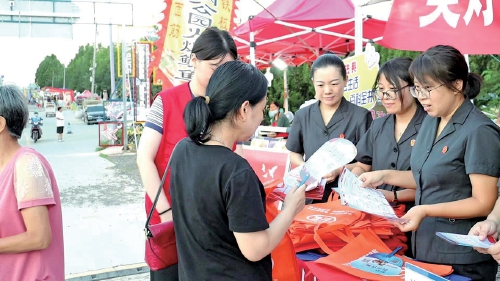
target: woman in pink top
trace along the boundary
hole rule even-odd
[[[64,260],[61,204],[57,184],[52,169],[44,157],[32,149],[23,147],[18,143],[29,116],[27,104],[20,89],[12,85],[0,86],[0,280],[30,281],[39,280],[49,281],[56,280],[64,280]]]

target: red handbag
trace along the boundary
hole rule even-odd
[[[145,261],[152,271],[157,271],[178,263],[176,241],[173,221],[164,222],[150,226],[150,222],[157,203],[169,169],[171,160],[172,157],[170,157],[156,196],[145,224],[146,245],[145,256]],[[175,149],[174,147],[172,154]]]

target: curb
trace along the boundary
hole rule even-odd
[[[149,273],[149,267],[144,263],[137,264],[133,264],[129,265],[112,267],[94,271],[84,272],[85,273],[72,274],[65,277],[65,281],[89,281],[104,280],[112,278],[127,276],[145,273]]]

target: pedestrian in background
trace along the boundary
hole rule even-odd
[[[0,280],[32,281],[37,280],[64,280],[64,267],[63,234],[61,204],[57,183],[51,166],[43,156],[31,148],[23,147],[18,142],[29,117],[28,107],[20,89],[14,85],[0,86],[0,217]]]
[[[64,116],[62,107],[58,107],[57,109],[56,116],[56,123],[57,137],[59,142],[61,142],[64,140],[62,139],[64,128],[64,124],[65,124],[64,120]]]

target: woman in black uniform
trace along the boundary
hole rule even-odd
[[[410,90],[413,82],[408,71],[412,60],[408,58],[395,58],[385,63],[379,70],[374,87],[378,97],[389,115],[375,119],[370,128],[357,144],[358,153],[356,157],[357,162],[353,164],[352,172],[357,175],[374,170],[392,169],[405,171],[410,169],[410,155],[423,119],[427,115],[416,98],[412,97]],[[389,202],[405,202],[409,206],[414,205],[415,190],[385,184],[378,187]]]
[[[413,95],[418,98],[429,116],[424,119],[411,155],[411,172],[388,170],[371,172],[359,175],[365,186],[376,186],[384,183],[409,188],[416,188],[415,205],[404,217],[410,221],[399,226],[402,231],[414,231],[412,239],[413,252],[416,259],[426,262],[451,265],[455,273],[476,280],[495,280],[498,265],[491,256],[481,254],[468,247],[454,245],[436,236],[436,232],[448,232],[466,235],[474,224],[485,219],[492,209],[498,196],[496,187],[500,173],[500,129],[468,100],[477,97],[480,91],[481,81],[480,76],[470,73],[463,55],[453,47],[440,45],[431,48],[417,58],[410,67],[410,72],[414,79],[415,86],[411,88]]]
[[[348,81],[345,66],[342,60],[337,56],[333,54],[324,54],[317,59],[313,64],[311,70],[311,75],[315,90],[315,98],[319,101],[311,105],[303,108],[296,112],[287,142],[286,147],[290,152],[291,162],[295,165],[302,165],[317,150],[327,141],[334,138],[344,138],[356,144],[370,127],[372,120],[371,113],[367,110],[349,102],[343,97],[344,89]],[[337,177],[337,173],[333,171],[324,176],[329,184],[327,184],[323,198],[320,202],[325,202],[331,193],[331,188],[336,186],[335,178]]]

